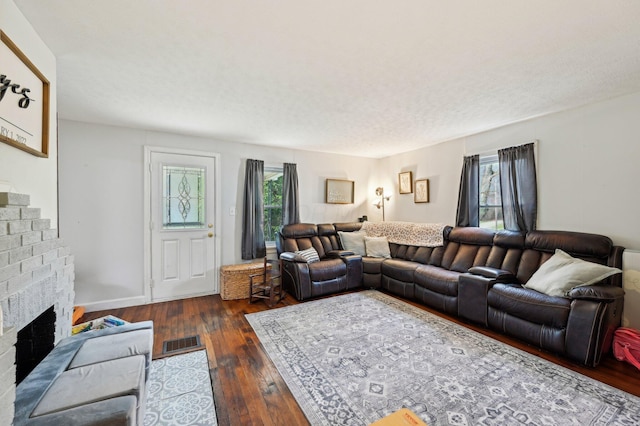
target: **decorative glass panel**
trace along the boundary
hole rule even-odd
[[[205,168],[190,167],[163,165],[163,229],[205,228]]]

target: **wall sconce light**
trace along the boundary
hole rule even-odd
[[[382,187],[378,187],[375,191],[376,196],[380,197],[380,198],[376,203],[372,204],[379,209],[382,209],[382,219],[384,222],[385,218],[385,211],[384,207],[385,205],[385,201],[389,201],[391,197],[389,196],[384,197],[384,190]]]

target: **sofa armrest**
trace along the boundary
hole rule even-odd
[[[309,264],[303,260],[299,260],[293,252],[285,252],[280,255],[280,259],[282,260],[282,267],[281,271],[282,277],[282,281],[285,291],[294,296],[297,300],[301,301],[311,297],[311,283],[309,271]]]
[[[347,256],[352,256],[356,254],[352,251],[346,250],[333,250],[326,252],[326,256],[330,258],[339,258]]]
[[[458,291],[458,315],[469,320],[479,323],[485,326],[488,326],[488,293],[495,283],[518,283],[517,279],[510,271],[484,266],[471,267],[467,272],[459,276]]]
[[[25,418],[15,419],[15,425],[38,426],[73,424],[78,425],[96,423],[115,425],[129,425],[137,423],[137,407],[140,403],[134,395],[126,395],[95,402],[40,416],[29,416]]]
[[[518,281],[516,277],[509,271],[490,267],[482,266],[477,266],[469,269],[468,272],[471,274],[477,275],[494,280],[497,282],[508,282],[517,283]]]
[[[487,327],[488,321],[488,307],[487,296],[488,292],[496,282],[493,278],[488,278],[478,274],[464,273],[458,277],[458,316],[481,324]]]
[[[347,282],[346,289],[350,289],[357,288],[362,286],[363,276],[363,269],[362,256],[354,254],[348,251],[343,251],[339,257],[345,262],[347,269]]]
[[[301,256],[292,252],[284,252],[280,254],[280,259],[284,261],[299,263],[307,263],[306,259],[305,259]]]
[[[614,331],[620,325],[623,307],[623,292],[622,288],[611,286],[588,286],[572,289],[568,294],[573,298],[566,329],[565,348],[567,356],[588,366],[597,367],[602,355],[610,352]]]
[[[608,286],[583,286],[579,287],[575,287],[568,292],[568,297],[572,299],[591,300],[598,301],[611,302],[617,299],[623,298],[624,294],[624,290],[620,287]]]
[[[60,341],[57,346],[63,346],[69,344],[76,344],[78,342],[90,339],[133,331],[147,329],[153,330],[153,321],[148,320],[139,322],[127,323],[119,326],[93,330],[91,330],[73,335]]]

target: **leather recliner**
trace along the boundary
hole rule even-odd
[[[609,350],[615,329],[620,325],[622,315],[624,291],[621,287],[621,275],[617,274],[596,285],[574,288],[564,297],[554,297],[523,287],[539,266],[552,256],[556,248],[560,248],[574,256],[592,262],[621,268],[623,247],[614,246],[610,238],[599,235],[560,231],[531,231],[526,234],[524,248],[515,279],[493,285],[487,293],[487,321],[490,328],[522,339],[552,352],[565,354],[569,357],[586,365],[597,365],[603,353]]]
[[[300,301],[315,297],[360,287],[362,280],[362,259],[360,255],[355,255],[351,252],[342,250],[334,225],[328,224],[315,225],[302,223],[282,226],[276,242],[278,254],[282,262],[282,269],[284,289]],[[309,263],[303,258],[295,254],[296,251],[308,249],[312,247],[318,252],[320,261]]]
[[[483,266],[470,265],[468,272],[460,275],[458,286],[458,315],[505,334],[513,336],[551,352],[562,354],[585,365],[594,366],[598,364],[602,355],[610,350],[614,329],[620,325],[624,296],[620,275],[614,275],[595,285],[574,288],[564,297],[556,297],[523,287],[540,266],[552,256],[558,248],[577,258],[596,263],[621,268],[623,247],[614,246],[609,237],[578,232],[556,231],[532,231],[525,233],[499,231],[494,235],[492,250],[498,248],[502,250],[501,256],[490,256]],[[492,257],[499,261],[492,262]]]

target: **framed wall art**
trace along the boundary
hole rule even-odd
[[[333,179],[326,179],[326,185],[325,202],[331,204],[354,204],[354,181]]]
[[[0,141],[39,157],[48,157],[49,113],[49,99],[50,83],[31,61],[26,56],[9,38],[4,32],[0,31]]]
[[[421,179],[415,181],[415,185],[414,200],[415,203],[429,203],[429,179]]]
[[[413,192],[412,181],[412,172],[410,171],[406,171],[408,172],[403,172],[399,173],[399,193],[402,194],[408,194]]]

